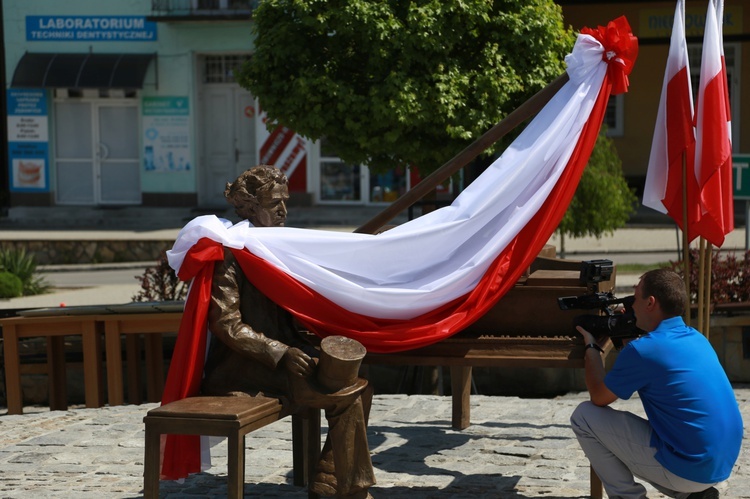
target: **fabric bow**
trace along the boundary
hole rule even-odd
[[[628,76],[633,67],[638,54],[638,40],[632,33],[631,27],[625,17],[621,16],[604,26],[598,26],[597,29],[587,28],[581,29],[581,34],[586,34],[592,36],[604,46],[603,60],[608,63],[608,76],[612,86],[612,96],[626,92],[629,84]]]

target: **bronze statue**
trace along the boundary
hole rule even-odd
[[[208,317],[209,330],[212,334],[202,387],[203,394],[220,395],[258,395],[277,396],[293,408],[310,407],[324,410],[329,426],[328,434],[310,490],[322,496],[357,498],[371,497],[368,490],[375,482],[366,434],[366,422],[361,394],[367,384],[355,376],[344,376],[346,386],[332,386],[330,377],[314,376],[319,352],[300,333],[291,314],[265,296],[246,279],[231,250],[225,248],[224,260],[215,264]],[[285,224],[287,212],[288,189],[286,176],[274,166],[260,165],[248,170],[226,187],[225,196],[238,215],[258,227],[279,227]],[[358,368],[358,362],[354,367],[340,364],[345,369]]]

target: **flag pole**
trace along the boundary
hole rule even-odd
[[[470,145],[416,185],[371,219],[356,229],[354,233],[375,233],[402,211],[412,205],[445,181],[475,158],[489,147],[524,121],[539,112],[569,79],[567,71],[560,76],[517,108]]]
[[[698,307],[698,316],[697,327],[702,331],[704,326],[705,316],[705,294],[706,290],[705,285],[705,264],[706,242],[704,238],[700,237],[699,243],[698,280],[698,291],[697,295]]]
[[[683,256],[684,278],[686,293],[686,301],[685,306],[684,321],[686,325],[690,325],[691,314],[690,281],[690,265],[689,260],[690,252],[689,248],[688,231],[687,193],[687,170],[686,151],[682,152],[682,188],[683,194],[682,198],[683,218],[683,229],[682,233],[683,241]]]
[[[708,339],[709,335],[710,322],[712,275],[712,259],[713,245],[709,242],[707,246],[705,265],[705,274],[704,281],[706,289],[704,293],[705,305],[705,310],[704,319],[705,323],[702,330],[703,333]]]

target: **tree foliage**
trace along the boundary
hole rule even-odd
[[[598,137],[587,166],[584,172],[573,199],[564,217],[557,230],[564,236],[576,237],[591,236],[600,237],[605,234],[612,233],[615,229],[623,226],[634,212],[637,199],[633,191],[627,184],[622,172],[622,164],[612,140],[606,137],[604,128]]]
[[[238,81],[258,98],[271,123],[283,124],[312,139],[326,138],[344,162],[367,165],[376,172],[413,165],[426,174],[443,164],[564,71],[563,59],[573,46],[574,34],[564,26],[560,7],[551,0],[428,0],[418,2],[397,0],[263,0],[254,14],[255,53],[238,74]]]

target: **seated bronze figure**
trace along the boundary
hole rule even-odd
[[[215,264],[208,317],[209,329],[212,335],[206,362],[202,390],[203,394],[250,396],[260,394],[279,397],[292,408],[309,408],[323,409],[329,425],[328,434],[315,475],[312,480],[311,490],[319,495],[352,498],[370,498],[368,490],[375,482],[366,433],[366,422],[362,398],[366,383],[354,376],[347,385],[337,390],[328,383],[320,383],[316,373],[318,351],[300,333],[291,314],[268,298],[247,280],[230,250],[225,248],[224,260]],[[279,227],[285,224],[287,214],[286,203],[289,197],[286,177],[279,169],[268,165],[258,165],[246,171],[226,187],[225,196],[238,216],[257,227]]]

